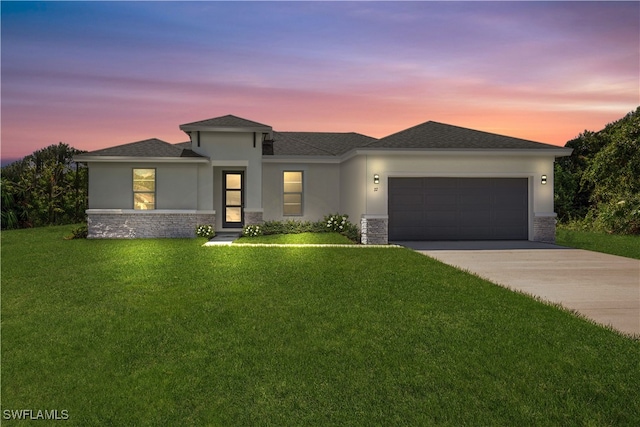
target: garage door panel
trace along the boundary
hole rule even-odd
[[[433,189],[437,190],[448,189],[452,189],[457,187],[458,183],[454,182],[449,178],[431,178],[427,180],[423,178],[413,178],[415,179],[423,181],[422,186],[427,190]]]
[[[488,194],[470,194],[466,195],[457,195],[457,202],[459,206],[471,209],[481,209],[492,204],[492,197]]]
[[[498,194],[494,196],[493,203],[498,204],[502,204],[507,209],[515,207],[521,208],[526,207],[527,203],[527,199],[526,195],[523,197],[516,197],[512,195],[506,194]]]
[[[456,218],[457,212],[453,210],[447,210],[431,211],[427,211],[421,212],[425,222],[425,226],[431,223],[444,224],[448,221]]]
[[[423,188],[423,182],[422,178],[402,178],[401,182],[396,179],[389,179],[389,188],[392,190],[401,191],[418,188]]]
[[[493,217],[496,221],[500,222],[505,221],[512,221],[520,223],[527,220],[527,215],[522,212],[523,211],[517,210],[505,210],[501,211],[497,211],[493,212]]]
[[[458,212],[457,220],[461,227],[484,227],[492,221],[492,212],[487,210],[483,211],[467,212]]]
[[[424,232],[424,228],[418,227],[398,227],[394,229],[395,236],[397,234],[397,240],[424,240],[426,235]]]
[[[456,206],[458,203],[458,198],[455,193],[442,193],[438,194],[424,194],[424,204],[430,206],[434,209],[442,205]]]
[[[418,240],[451,240],[451,236],[457,234],[457,227],[425,227],[421,232],[414,234],[422,236]],[[417,240],[411,238],[407,240]]]
[[[389,239],[394,240],[463,240],[528,239],[528,180],[524,178],[389,178]]]
[[[422,197],[418,196],[405,195],[395,196],[391,201],[400,207],[404,206],[409,207],[421,208],[424,203]]]
[[[460,227],[458,230],[457,240],[492,240],[492,232],[489,228],[469,227]]]
[[[418,227],[422,225],[424,214],[420,211],[403,211],[397,212],[394,216],[394,220],[401,224],[412,224],[407,226],[411,226]]]

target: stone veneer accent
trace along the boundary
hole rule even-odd
[[[245,209],[244,214],[244,223],[247,225],[260,225],[264,223],[263,218],[263,212],[264,211],[260,210],[253,211]]]
[[[172,211],[168,210],[156,211],[150,211],[118,210],[110,212],[106,210],[93,212],[90,209],[87,213],[88,221],[88,238],[194,238],[196,226],[207,224],[211,225],[215,224],[215,211]]]
[[[548,214],[535,214],[533,221],[533,241],[536,241],[548,243],[555,243],[555,239],[556,219],[557,214],[553,213]]]
[[[388,216],[373,216],[363,215],[361,219],[360,229],[361,233],[361,243],[365,245],[384,245],[388,244]]]

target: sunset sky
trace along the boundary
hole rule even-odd
[[[156,137],[173,143],[188,140],[177,126],[184,123],[230,114],[267,124],[280,131],[354,131],[379,138],[429,120],[560,145],[587,129],[596,131],[640,105],[640,2],[136,2],[1,2],[1,61],[2,160],[15,159],[60,141],[85,151]]]

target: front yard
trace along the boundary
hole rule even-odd
[[[564,225],[559,225],[556,234],[557,240],[557,244],[577,248],[601,252],[631,258],[640,259],[640,235],[618,235],[595,231],[575,229]]]
[[[640,425],[640,343],[520,294],[515,293],[406,249],[289,247],[202,247],[203,240],[63,240],[71,226],[2,232],[2,414],[7,426],[20,423],[6,420],[6,410],[68,410],[66,425],[352,425]]]

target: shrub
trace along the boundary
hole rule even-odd
[[[247,225],[243,227],[243,230],[242,235],[246,237],[256,237],[262,235],[263,235],[263,228],[259,225]]]
[[[292,219],[284,221],[267,221],[263,223],[262,227],[264,235],[281,234],[298,234],[308,232],[318,232],[327,231],[322,229],[322,226],[317,223],[306,221],[297,221]]]
[[[359,242],[359,231],[357,226],[348,221],[348,215],[336,213],[324,217],[323,225],[326,231],[337,232],[344,235],[352,241]]]
[[[196,236],[201,237],[209,239],[215,236],[214,226],[206,224],[204,225],[199,225],[196,229]]]
[[[71,230],[71,235],[66,236],[65,238],[66,240],[77,239],[82,239],[87,238],[88,234],[88,228],[87,224],[83,224]]]
[[[290,219],[285,221],[265,221],[261,226],[251,225],[243,227],[243,236],[252,237],[262,235],[289,234],[337,232],[345,236],[355,242],[359,242],[359,232],[358,227],[348,221],[348,215],[336,214],[327,215],[323,220],[315,222],[307,221],[298,221]]]
[[[628,196],[623,200],[607,202],[598,204],[597,214],[594,225],[598,228],[611,233],[622,234],[640,234],[640,196]]]

